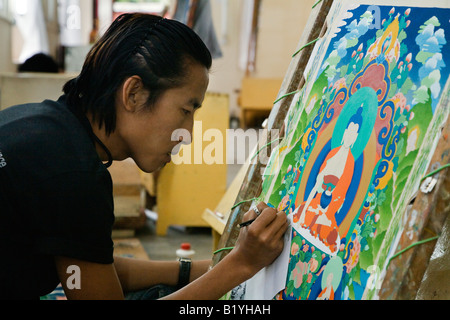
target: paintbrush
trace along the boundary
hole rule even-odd
[[[245,222],[239,224],[239,228],[242,228],[248,226],[256,220],[256,218],[249,220]]]

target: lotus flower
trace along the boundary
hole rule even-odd
[[[408,53],[408,54],[405,59],[408,63],[410,63],[412,58],[412,53]]]

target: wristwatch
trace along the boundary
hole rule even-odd
[[[191,259],[187,258],[181,258],[179,259],[180,263],[179,277],[177,287],[179,289],[187,285],[189,282],[191,267]]]

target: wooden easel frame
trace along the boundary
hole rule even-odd
[[[422,245],[414,247],[391,261],[379,291],[379,299],[414,299],[426,270],[437,240],[433,240]],[[443,225],[449,215],[450,210],[448,196],[450,192],[450,169],[445,169],[435,176],[438,180],[433,192],[426,194],[419,192],[410,210],[416,210],[424,215],[414,237],[405,237],[403,233],[398,247],[405,248],[416,242],[441,233]],[[301,89],[305,82],[303,74],[313,50],[313,46],[305,46],[326,32],[326,19],[334,0],[325,0],[314,6],[298,45],[298,49],[303,48],[292,60],[280,90],[279,96]],[[262,178],[260,172],[265,166],[259,162],[250,164],[238,195],[235,201],[235,205],[242,203],[231,212],[217,248],[234,247],[239,232],[237,225],[242,219],[243,214],[248,211],[251,202],[240,202],[260,196],[262,189]],[[285,117],[293,100],[293,96],[288,96],[275,103],[268,120],[267,136],[274,129],[282,130]],[[430,168],[437,165],[443,165],[450,162],[450,147],[449,143],[450,125],[450,117],[443,130],[440,140],[430,163]],[[223,251],[214,255],[212,265],[216,264],[226,256],[227,251]],[[263,141],[271,141],[277,137],[262,136]],[[447,94],[445,104],[450,107]]]

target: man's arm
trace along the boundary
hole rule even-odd
[[[115,257],[114,265],[123,288],[124,292],[129,292],[146,289],[153,286],[160,284],[175,286],[178,284],[178,279],[180,264],[178,261],[161,261],[141,260],[129,258]],[[191,266],[190,283],[208,271],[211,260],[197,261],[193,260]]]
[[[264,204],[265,209],[262,211],[262,204],[258,204],[259,209],[263,213],[249,226],[241,229],[235,248],[219,263],[207,273],[185,287],[162,299],[172,299],[181,300],[185,299],[196,300],[216,300],[240,284],[249,279],[264,267],[270,265],[279,255],[282,252],[284,244],[283,238],[288,226],[286,215],[284,212],[278,212]],[[251,210],[244,215],[244,222],[253,218],[257,215]]]
[[[110,300],[123,299],[124,293],[146,289],[159,284],[163,284],[171,286],[176,286],[178,281],[179,267],[179,261],[171,261],[165,262],[134,259],[130,258],[115,257],[115,264],[105,265],[64,257],[57,257],[55,260],[59,276],[68,299],[81,299],[85,300],[96,299],[106,299]],[[204,261],[193,261],[190,276],[190,282],[194,281],[208,270],[211,261],[206,260]],[[76,266],[80,272],[80,288],[71,288],[66,284],[74,282],[73,274],[67,271],[70,266]]]
[[[283,248],[283,236],[288,226],[286,215],[264,205],[264,211],[260,203],[261,215],[249,226],[241,229],[235,248],[218,264],[210,271],[206,272],[209,265],[209,261],[193,262],[190,280],[193,281],[188,285],[165,299],[183,299],[216,300],[238,285],[250,278],[262,268],[272,263],[279,255]],[[136,260],[117,257],[114,264],[104,265],[63,257],[55,257],[56,265],[60,279],[68,299],[106,299],[111,300],[124,298],[123,292],[139,290],[158,284],[177,285],[179,269],[179,261],[163,262]],[[68,267],[72,265],[79,267],[81,283],[81,288],[70,289],[67,284],[71,274],[67,273]],[[244,220],[249,220],[257,216],[252,210],[244,214]]]
[[[65,293],[68,300],[123,300],[124,296],[120,282],[113,264],[103,264],[95,263],[61,256],[55,258],[56,268]],[[68,273],[69,267],[76,266],[78,273]]]

